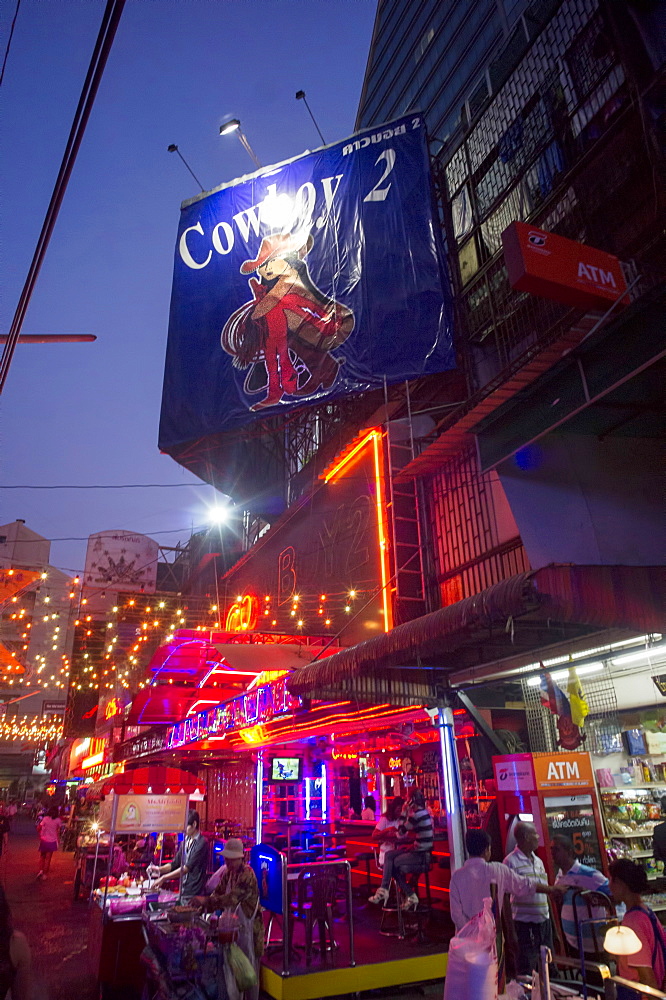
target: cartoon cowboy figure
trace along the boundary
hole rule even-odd
[[[247,368],[263,360],[267,376],[267,394],[250,408],[254,411],[278,404],[284,396],[302,397],[333,386],[343,360],[330,355],[330,351],[344,342],[354,327],[354,318],[351,310],[327,296],[313,283],[304,259],[314,243],[307,231],[296,233],[275,235],[263,239],[256,258],[244,262],[240,269],[243,274],[257,273],[259,280],[253,276],[248,283],[254,298],[234,312],[223,328],[221,339],[223,349],[233,356],[236,367]],[[245,392],[252,392],[250,379],[245,379]]]

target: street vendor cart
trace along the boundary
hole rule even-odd
[[[89,924],[88,953],[92,969],[100,984],[102,999],[120,996],[128,999],[140,996],[144,977],[140,957],[145,944],[142,919],[147,906],[158,902],[165,905],[178,903],[177,893],[147,893],[147,886],[129,884],[129,877],[116,886],[111,878],[111,861],[115,837],[126,834],[145,835],[156,833],[185,834],[190,796],[199,790],[196,776],[175,768],[152,766],[114,775],[105,783],[98,817],[97,848],[92,877],[93,887],[97,881],[96,868],[101,864],[106,870],[98,888],[92,890]],[[109,841],[106,856],[101,860],[99,841],[107,833]]]

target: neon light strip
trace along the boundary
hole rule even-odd
[[[81,763],[82,769],[88,769],[102,763],[104,759],[104,750],[94,755],[84,759]]]
[[[388,563],[388,542],[385,529],[386,509],[385,505],[382,501],[383,486],[385,482],[385,473],[383,461],[383,453],[381,437],[380,433],[375,433],[373,439],[375,473],[377,524],[380,552],[380,562],[385,632],[389,632],[393,628],[392,609],[392,603],[389,597],[388,589],[390,578],[390,573]]]
[[[263,752],[260,750],[257,756],[256,771],[255,804],[255,812],[256,842],[261,844],[263,832],[263,777],[264,773]]]
[[[337,473],[341,471],[372,439],[377,432],[377,429],[373,429],[362,439],[356,444],[352,450],[342,457],[338,463],[324,474],[324,482],[327,483],[337,476]]]
[[[72,757],[75,759],[80,756],[88,750],[90,746],[90,738],[84,738],[80,745],[75,748],[72,752]]]
[[[382,441],[382,431],[378,428],[373,428],[331,469],[324,474],[324,482],[328,483],[334,480],[350,462],[354,460],[367,445],[372,442],[373,450],[375,485],[375,501],[377,517],[377,526],[380,561],[380,572],[382,588],[382,601],[385,633],[393,628],[392,608],[388,590],[390,579],[388,552],[388,541],[386,533],[386,507],[383,501],[383,489],[385,481]]]

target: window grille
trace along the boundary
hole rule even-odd
[[[589,710],[584,726],[585,740],[577,749],[601,755],[622,751],[621,728],[614,685],[608,664],[604,662],[603,671],[591,677],[579,679]],[[526,710],[530,749],[533,753],[550,753],[562,750],[558,743],[558,733],[555,716],[541,701],[541,689],[539,685],[529,684],[528,678],[521,678],[521,684]],[[566,695],[567,679],[557,682]]]

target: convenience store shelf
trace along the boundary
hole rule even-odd
[[[608,834],[609,838],[622,839],[637,839],[643,837],[652,837],[654,832],[653,829],[649,829],[642,832],[634,832],[630,834],[612,833]]]
[[[631,858],[649,858],[653,857],[653,850],[644,850],[642,851],[631,851]]]
[[[630,792],[636,790],[666,789],[666,782],[652,782],[654,783],[624,785],[609,787],[604,786],[604,787],[599,786],[599,790],[600,794],[606,794],[622,792]]]

